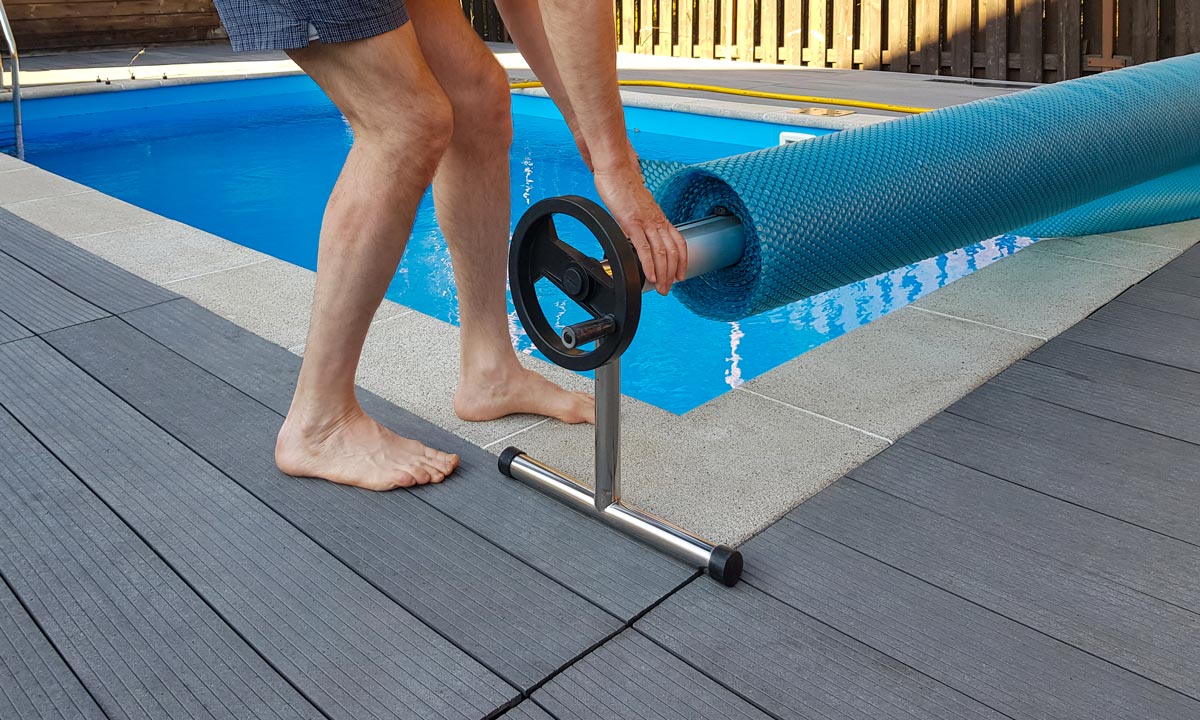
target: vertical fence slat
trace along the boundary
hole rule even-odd
[[[659,0],[658,2],[655,26],[657,30],[657,36],[654,51],[656,55],[669,56],[673,54],[674,37],[673,32],[673,17],[674,13],[672,0]]]
[[[1175,20],[1175,55],[1183,55],[1195,52],[1200,52],[1200,8],[1197,8],[1193,0],[1177,0]]]
[[[801,0],[784,0],[784,24],[783,28],[785,53],[785,62],[790,65],[799,66],[803,64],[804,26]]]
[[[1132,27],[1131,48],[1134,63],[1143,63],[1158,59],[1158,51],[1157,42],[1159,19],[1158,0],[1125,0],[1122,7],[1131,10],[1132,17],[1131,22]]]
[[[888,10],[889,28],[889,34],[888,45],[890,54],[889,67],[891,71],[905,72],[909,71],[909,57],[911,21],[910,5],[909,0],[889,0]]]
[[[678,0],[678,46],[676,55],[686,58],[693,58],[693,29],[695,5],[695,0]]]
[[[809,66],[822,68],[827,66],[827,51],[828,47],[827,26],[827,0],[809,0],[809,14],[808,47],[810,51]]]
[[[471,14],[472,24],[476,32],[482,37],[486,37],[486,22],[484,10],[484,5],[486,0],[472,0],[471,5]]]
[[[760,32],[761,36],[762,62],[772,64],[778,64],[780,44],[778,38],[779,27],[778,22],[779,0],[762,0],[760,13],[761,17],[761,23]]]
[[[854,10],[855,0],[833,0],[833,15],[831,44],[834,50],[834,68],[851,69],[853,65],[854,33]]]
[[[862,62],[861,69],[866,70],[880,70],[882,63],[881,36],[882,30],[882,0],[861,0],[861,16],[860,20],[861,36],[860,46],[862,51]]]
[[[940,66],[940,0],[916,0],[916,43],[919,54],[919,72],[923,74],[937,74]]]
[[[736,0],[736,59],[749,62],[753,62],[755,58],[755,0]]]
[[[1102,42],[1102,0],[1082,0],[1082,8],[1083,44],[1082,51],[1083,55],[1096,55],[1101,52]]]
[[[1058,53],[1059,59],[1058,80],[1080,77],[1081,72],[1082,55],[1081,42],[1082,34],[1081,17],[1082,5],[1080,0],[1058,0],[1058,24],[1057,31],[1059,35]]]
[[[947,30],[947,39],[951,56],[951,74],[958,77],[970,77],[972,73],[973,58],[972,53],[972,10],[973,0],[949,0],[947,8],[948,14],[946,26]]]
[[[715,58],[715,37],[716,13],[715,0],[698,0],[697,15],[697,38],[696,57],[710,59]]]
[[[1041,82],[1043,70],[1043,0],[1018,0],[1020,37],[1019,48],[1021,63],[1019,78],[1027,82]]]
[[[736,55],[736,38],[735,34],[736,0],[719,0],[719,15],[720,19],[718,24],[719,36],[716,57],[734,59]]]
[[[990,79],[1007,80],[1007,3],[1003,0],[981,0],[979,15],[984,31],[985,43],[985,76]]]
[[[637,28],[636,52],[646,54],[653,53],[653,28],[654,0],[640,0],[638,9]]]
[[[1131,56],[1133,49],[1133,36],[1132,29],[1134,13],[1132,7],[1135,3],[1131,0],[1117,0],[1115,3],[1117,15],[1116,39],[1113,52],[1114,56]]]
[[[620,50],[623,52],[635,52],[636,46],[636,19],[635,0],[621,0],[620,25],[619,33],[620,41]]]

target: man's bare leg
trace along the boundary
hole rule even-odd
[[[408,0],[407,5],[426,62],[449,98],[454,111],[454,132],[434,179],[434,194],[438,221],[447,238],[452,257],[461,312],[460,384],[454,402],[456,413],[465,420],[484,421],[515,413],[528,413],[551,416],[570,423],[594,421],[594,401],[591,395],[566,391],[519,363],[508,333],[505,294],[510,206],[509,149],[511,141],[510,93],[506,74],[467,22],[458,3],[451,0]]]
[[[321,86],[348,119],[354,131],[354,143],[328,203],[322,225],[312,320],[296,393],[277,441],[276,462],[283,472],[378,490],[442,481],[455,468],[458,458],[389,432],[365,414],[354,396],[354,376],[368,328],[402,256],[419,202],[450,140],[452,121],[450,104],[423,60],[411,23],[394,31],[362,41],[312,46],[290,55]]]

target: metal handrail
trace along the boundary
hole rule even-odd
[[[0,0],[0,27],[11,58],[12,92],[13,116],[17,153],[19,159],[24,159],[24,148],[21,109],[21,93],[19,75],[19,56],[14,35],[2,0]],[[0,77],[2,77],[2,67],[0,67]]]

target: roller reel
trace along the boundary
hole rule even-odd
[[[732,587],[742,573],[742,556],[736,549],[712,543],[665,521],[620,503],[620,389],[619,358],[633,340],[640,318],[645,276],[633,245],[610,214],[595,202],[575,195],[542,200],[529,209],[517,224],[510,249],[509,272],[513,301],[524,328],[537,348],[551,361],[570,370],[596,370],[595,490],[511,446],[499,458],[500,471],[689,564],[706,569],[713,578]],[[719,215],[680,227],[689,246],[689,277],[737,262],[745,246],[739,222],[732,217]],[[544,278],[591,316],[556,333],[541,307],[536,286]],[[600,244],[604,258],[589,257],[560,239],[553,218],[566,215],[582,224]]]

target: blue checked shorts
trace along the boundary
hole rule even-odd
[[[295,49],[305,47],[312,41],[339,42],[364,39],[396,29],[409,21],[404,0],[214,0],[235,51]]]

